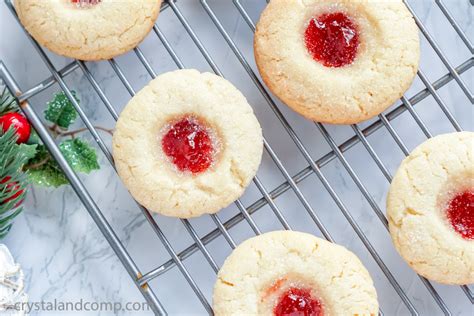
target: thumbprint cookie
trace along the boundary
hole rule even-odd
[[[132,98],[119,117],[113,139],[113,154],[119,175],[135,199],[150,210],[164,215],[183,218],[195,217],[207,213],[215,213],[240,197],[256,173],[261,160],[263,148],[263,139],[260,125],[245,97],[227,80],[210,73],[201,73],[195,70],[179,70],[158,76]]]
[[[257,26],[254,41],[254,47],[256,63],[262,78],[271,91],[292,109],[309,119],[320,122],[336,124],[349,124],[361,122],[379,114],[395,102],[410,86],[418,69],[419,53],[419,41],[418,30],[413,18],[401,0],[374,1],[324,0],[271,0],[263,12]]]
[[[237,247],[227,259],[218,274],[218,278],[214,287],[213,306],[216,316],[227,315],[309,315],[313,316],[334,315],[377,315],[378,311],[377,294],[370,275],[357,257],[345,248],[305,233],[288,231],[275,231],[249,239]]]
[[[99,60],[108,59],[124,53],[136,47],[146,36],[154,25],[160,10],[161,0],[28,0],[15,0],[15,8],[21,22],[25,28],[37,42],[59,55],[82,60]]]
[[[403,161],[392,181],[387,200],[387,212],[392,239],[397,250],[409,265],[418,273],[429,279],[446,284],[474,284],[474,132],[459,132],[434,137],[421,144]]]

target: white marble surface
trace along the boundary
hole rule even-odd
[[[144,301],[117,258],[72,190],[66,187],[57,190],[32,188],[27,199],[25,212],[19,216],[10,234],[4,241],[24,268],[30,301],[75,301],[79,300],[123,302]],[[100,155],[102,170],[81,178],[143,273],[150,271],[170,258],[104,157]],[[306,167],[306,162],[204,11],[197,0],[179,0],[178,5],[225,75],[247,96],[263,126],[268,141],[292,175]],[[340,162],[332,160],[322,171],[400,284],[421,315],[440,315],[441,311],[418,278],[397,255],[383,226]],[[407,315],[408,311],[382,272],[315,175],[311,175],[300,183],[299,187],[336,241],[354,251],[369,269],[374,279],[385,315]],[[0,57],[16,78],[22,89],[29,89],[48,76],[48,70],[2,1],[0,5]],[[412,5],[451,63],[456,66],[472,56],[433,1],[412,0]],[[204,314],[204,310],[178,270],[174,268],[150,283],[169,314]],[[347,152],[345,156],[381,210],[385,211],[384,201],[389,184],[363,146],[359,144]],[[210,69],[172,11],[167,9],[160,17],[158,24],[186,66],[206,70]],[[252,33],[230,0],[208,1],[255,71],[252,53]],[[66,78],[69,87],[78,91],[85,111],[95,124],[113,128],[114,121],[79,69]],[[329,146],[314,125],[279,104],[281,110],[315,160],[329,151]],[[274,200],[294,229],[322,235],[295,194],[289,191]],[[87,64],[118,112],[131,97],[106,62]],[[473,107],[454,81],[438,91],[440,96],[465,130],[473,130]],[[367,138],[392,175],[404,155],[385,128]],[[454,130],[433,98],[428,97],[416,106],[416,110],[433,135]],[[184,262],[205,295],[210,301],[215,274],[201,253],[197,253]],[[177,67],[153,32],[140,47],[158,74]],[[155,216],[157,221],[176,251],[180,251],[193,242],[180,220]],[[459,287],[433,284],[454,315],[468,315],[473,307]],[[410,150],[426,138],[411,116],[405,113],[393,121],[394,127]],[[136,89],[141,88],[150,78],[133,52],[116,59]],[[432,82],[448,72],[423,36],[421,69]],[[473,9],[468,0],[444,0],[464,31],[473,39]],[[266,189],[272,190],[283,181],[283,176],[266,153],[259,174]],[[252,217],[263,232],[283,228],[267,205]],[[231,249],[221,236],[207,246],[219,267]],[[31,104],[40,112],[59,86],[54,85],[31,100]],[[253,235],[250,225],[243,222],[229,231],[237,243]],[[190,220],[195,230],[202,236],[216,227],[209,217]],[[350,127],[326,126],[338,144],[354,134]],[[265,4],[264,0],[241,1],[255,22]],[[241,200],[247,206],[262,196],[252,184]],[[218,214],[223,221],[238,212],[234,205]],[[67,64],[68,60],[48,53],[57,69]],[[473,92],[473,69],[461,76]],[[406,96],[411,96],[424,86],[418,78]],[[103,138],[110,149],[110,137],[104,133]]]

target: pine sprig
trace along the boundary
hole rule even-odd
[[[18,112],[18,106],[16,100],[11,94],[8,90],[6,86],[4,86],[1,91],[0,94],[0,115],[13,112]]]
[[[23,154],[19,146],[16,142],[17,137],[13,128],[10,128],[6,133],[0,132],[0,180],[1,184],[0,197],[0,201],[3,201],[9,198],[15,194],[17,190],[12,190],[7,188],[15,184],[20,186],[20,189],[24,189],[26,185],[23,173],[19,172],[24,164],[28,161],[29,157]],[[0,207],[0,214],[2,209]]]
[[[20,145],[16,144],[17,136],[14,129],[10,128],[7,132],[3,133],[0,128],[0,238],[8,232],[11,226],[11,220],[21,212],[21,207],[18,207],[24,199],[26,194],[26,186],[29,185],[25,175],[21,170],[24,164],[30,159],[36,145]],[[25,146],[32,147],[25,151]]]
[[[10,128],[5,133],[0,125],[0,240],[8,233],[11,228],[13,220],[22,210],[21,203],[25,197],[27,182],[26,176],[21,171],[22,165],[35,154],[35,146],[23,145],[18,145],[16,142],[18,137],[14,129]],[[16,100],[11,94],[5,85],[0,89],[0,115],[15,112],[19,110]]]

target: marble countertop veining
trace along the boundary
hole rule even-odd
[[[30,301],[53,301],[144,302],[143,298],[71,188],[64,187],[59,189],[32,188],[29,192],[24,211],[17,219],[12,230],[4,242],[24,269]],[[201,6],[198,0],[178,0],[177,4],[225,76],[243,92],[253,106],[269,143],[292,176],[307,167],[307,163]],[[147,272],[167,261],[170,257],[102,154],[100,156],[102,170],[81,178],[108,220],[142,272]],[[340,161],[332,160],[321,170],[421,315],[442,315],[441,311],[420,280],[398,256],[384,227]],[[349,248],[357,254],[372,274],[385,315],[408,315],[408,310],[316,176],[310,173],[298,186],[337,242]],[[49,76],[48,70],[2,0],[0,6],[0,57],[15,77],[21,88],[26,90]],[[452,64],[456,67],[473,56],[448,22],[434,1],[412,0],[411,4]],[[151,281],[151,285],[169,314],[205,314],[204,309],[176,267]],[[358,144],[344,153],[345,157],[381,211],[385,212],[385,198],[389,183],[363,146]],[[158,26],[186,66],[208,71],[212,71],[172,11],[168,9],[161,13]],[[252,32],[230,0],[209,0],[209,4],[255,71],[252,50]],[[114,120],[79,68],[66,78],[67,85],[78,92],[83,108],[94,124],[112,128]],[[279,108],[315,160],[330,152],[330,147],[314,125],[277,102]],[[116,109],[120,111],[131,97],[106,61],[86,64]],[[465,130],[474,130],[472,106],[456,82],[452,81],[438,91],[441,98]],[[295,229],[322,236],[302,204],[290,190],[275,199],[275,203]],[[382,128],[367,138],[392,176],[404,155],[386,129]],[[427,97],[414,107],[433,135],[454,131],[433,97]],[[211,302],[215,274],[201,253],[197,252],[183,262],[207,298]],[[155,34],[151,33],[140,47],[157,73],[173,70],[177,67]],[[181,251],[194,242],[180,220],[156,216],[156,220],[176,251]],[[391,122],[409,150],[427,138],[409,114],[405,112]],[[459,287],[433,284],[454,315],[469,315],[473,307]],[[425,38],[420,33],[422,46],[421,69],[432,83],[448,72]],[[137,91],[151,79],[132,51],[116,60]],[[473,7],[468,0],[443,0],[464,32],[473,40]],[[269,192],[285,181],[269,155],[265,154],[258,176]],[[262,232],[283,228],[269,207],[265,206],[252,216]],[[219,267],[231,250],[224,238],[219,237],[206,246]],[[39,112],[60,87],[56,84],[29,100]],[[353,130],[346,126],[325,126],[338,144],[353,136]],[[237,243],[254,235],[248,223],[241,222],[229,231]],[[216,227],[209,216],[189,221],[201,237]],[[265,4],[265,0],[241,1],[255,23]],[[241,200],[246,207],[262,196],[255,185],[251,185]],[[57,70],[66,65],[69,60],[47,52]],[[223,222],[239,212],[233,205],[218,214]],[[425,87],[418,77],[405,96],[410,97]],[[473,92],[472,68],[460,76]],[[111,138],[106,134],[100,134],[110,149]]]

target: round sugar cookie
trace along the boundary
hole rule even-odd
[[[160,10],[161,0],[28,0],[15,0],[15,8],[21,22],[25,28],[38,43],[56,53],[68,57],[83,60],[98,60],[109,59],[133,49],[144,39],[154,25]]]
[[[207,213],[215,213],[240,197],[256,173],[261,160],[263,148],[263,139],[261,129],[252,109],[242,94],[227,80],[210,73],[200,73],[196,70],[179,70],[160,75],[154,79],[131,100],[120,115],[113,138],[113,154],[119,175],[135,199],[150,210],[164,215],[183,218],[195,217]]]
[[[401,0],[376,1],[324,0],[272,0],[263,11],[257,26],[254,41],[255,60],[262,78],[271,91],[292,109],[309,119],[320,122],[336,124],[349,124],[361,122],[381,113],[401,97],[411,84],[417,72],[419,57],[419,41],[418,30],[413,18]]]
[[[237,247],[226,260],[220,271],[214,288],[213,307],[216,316],[228,315],[376,315],[378,311],[377,295],[370,275],[357,257],[345,248],[305,233],[289,231],[274,231],[247,240]]]
[[[408,264],[418,273],[429,279],[446,284],[470,284],[474,282],[474,132],[458,132],[434,137],[419,145],[401,164],[392,181],[387,200],[387,211],[390,231],[395,247]]]

